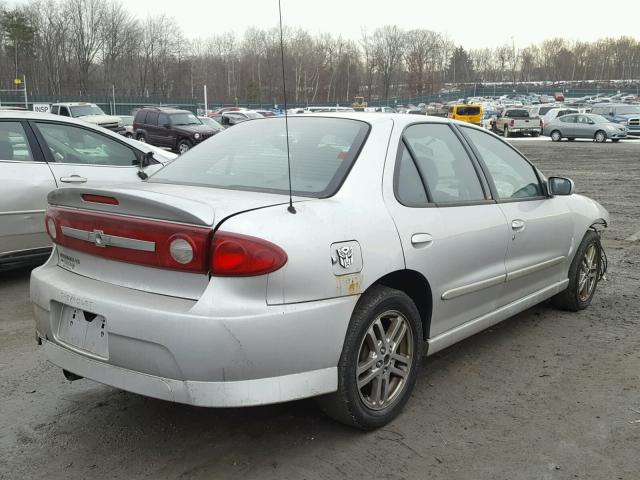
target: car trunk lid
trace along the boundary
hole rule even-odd
[[[62,268],[93,279],[148,292],[185,298],[198,299],[209,282],[209,256],[214,231],[224,219],[243,212],[287,203],[288,199],[282,195],[167,184],[142,184],[115,188],[64,188],[55,190],[48,195],[47,223],[52,219],[58,253],[58,265]],[[193,250],[192,260],[184,264],[177,262],[168,254],[175,239],[184,240]],[[52,237],[52,227],[48,224],[47,229]]]

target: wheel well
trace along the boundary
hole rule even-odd
[[[413,270],[400,270],[388,274],[380,278],[373,285],[382,285],[402,291],[408,295],[415,304],[420,314],[422,322],[424,338],[425,340],[429,338],[433,303],[432,291],[429,283],[423,275]]]

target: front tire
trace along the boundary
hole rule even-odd
[[[562,138],[561,132],[557,130],[553,130],[555,131],[552,131],[550,136],[551,136],[552,141],[556,142],[560,142]]]
[[[176,150],[181,155],[185,153],[191,149],[192,148],[192,144],[188,140],[184,139],[178,143]]]
[[[552,302],[555,307],[561,309],[575,312],[587,308],[591,303],[599,281],[601,266],[601,248],[600,239],[597,233],[590,229],[585,235],[580,245],[577,250],[569,270],[569,284],[566,290],[556,295],[552,298]]]
[[[318,398],[319,405],[329,416],[342,423],[365,430],[378,428],[388,423],[398,415],[408,400],[414,387],[422,355],[423,335],[421,319],[414,302],[402,291],[378,285],[373,287],[359,299],[350,322],[338,366],[338,391]]]
[[[605,132],[601,130],[600,130],[595,133],[594,139],[596,143],[602,143],[606,142],[607,138],[607,136]]]

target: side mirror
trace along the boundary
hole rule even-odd
[[[573,181],[571,179],[563,177],[550,177],[548,180],[548,190],[551,195],[570,195],[573,193],[574,185]]]

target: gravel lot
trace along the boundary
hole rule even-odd
[[[591,308],[579,314],[558,312],[545,303],[427,359],[413,397],[404,413],[387,428],[365,434],[342,427],[321,415],[311,400],[259,408],[226,410],[196,408],[149,399],[84,380],[68,383],[59,369],[48,364],[34,342],[32,316],[28,300],[28,269],[0,274],[0,479],[106,479],[110,478],[251,479],[422,478],[439,479],[637,479],[640,471],[640,264],[640,241],[626,240],[640,230],[640,140],[604,144],[517,140],[513,143],[548,174],[568,175],[576,182],[577,190],[598,200],[611,212],[612,224],[603,238],[610,262],[609,281],[601,285]]]

